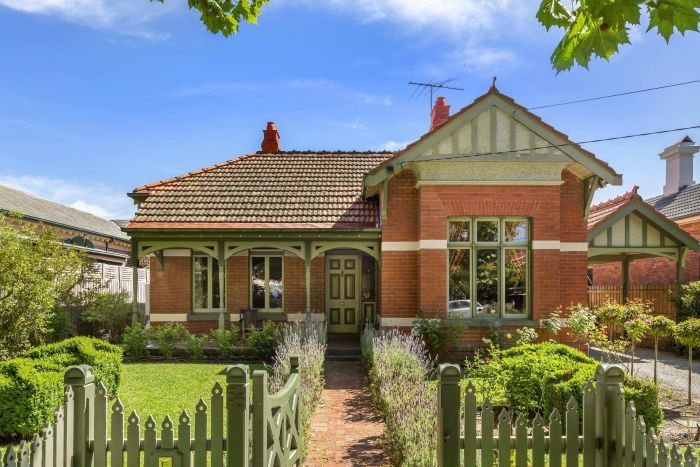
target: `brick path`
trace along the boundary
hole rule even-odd
[[[383,422],[371,404],[369,391],[363,387],[364,374],[360,363],[353,361],[326,361],[326,386],[322,395],[322,400],[311,422],[311,436],[308,455],[305,466],[382,466],[389,465],[384,456],[380,444],[380,437],[383,431]]]

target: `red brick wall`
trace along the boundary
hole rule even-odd
[[[312,259],[311,284],[311,305],[313,313],[325,313],[325,256],[320,256]]]
[[[150,290],[150,314],[165,313],[188,313],[192,312],[191,257],[166,256],[164,261],[165,265],[164,270],[160,271],[157,266],[157,261],[152,261],[150,268],[151,277]]]
[[[305,276],[305,261],[299,257],[287,255],[284,259],[284,311],[287,313],[303,313],[306,307]]]
[[[418,286],[417,275],[418,251],[388,251],[382,253],[381,275],[380,282],[380,314],[384,317],[411,317],[416,316],[418,309]]]
[[[249,300],[250,287],[249,286],[249,258],[248,255],[232,256],[227,259],[226,270],[226,301],[228,314],[239,314],[242,309],[247,309],[250,307]]]
[[[404,171],[389,181],[387,209],[387,218],[382,221],[382,237],[383,241],[413,241],[418,240],[418,191],[415,187],[416,183],[416,179],[412,172],[408,171]]]

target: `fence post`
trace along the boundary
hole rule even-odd
[[[459,384],[461,373],[459,366],[452,364],[441,364],[439,368],[438,381],[438,428],[437,432],[438,462],[438,467],[459,467],[460,461],[460,388]]]
[[[267,413],[268,415],[268,386],[267,379],[268,375],[265,370],[255,370],[253,373],[253,436],[252,446],[253,450],[252,465],[255,467],[266,467],[268,464]]]
[[[72,388],[73,396],[73,436],[72,459],[66,459],[68,465],[88,467],[92,464],[92,457],[88,447],[89,443],[94,437],[94,401],[95,389],[93,368],[87,365],[69,366],[64,375],[64,383]]]
[[[598,448],[602,450],[603,464],[612,467],[621,467],[624,450],[624,426],[625,408],[623,384],[624,380],[624,370],[618,365],[599,365],[596,371],[597,391],[598,397],[596,403],[598,417],[596,421],[598,443]]]
[[[296,448],[301,451],[304,452],[303,439],[303,425],[302,415],[301,386],[300,363],[300,359],[298,355],[292,355],[289,357],[290,361],[290,375],[295,374],[299,375],[299,382],[295,390],[296,398],[296,409],[294,415],[294,422],[298,439]]]
[[[248,467],[249,463],[249,392],[249,370],[248,365],[230,365],[227,369],[226,403],[227,417],[227,467]]]

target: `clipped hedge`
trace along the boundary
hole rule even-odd
[[[575,349],[565,345],[548,342],[548,343],[520,345],[503,351],[494,350],[490,361],[467,362],[467,371],[469,379],[475,379],[475,383],[495,405],[506,405],[520,412],[531,414],[538,412],[548,415],[555,408],[564,415],[567,401],[573,396],[582,407],[582,389],[587,382],[593,380],[598,362]],[[643,416],[647,426],[657,428],[663,420],[663,414],[658,402],[658,388],[654,383],[636,378],[626,376],[624,384],[626,402],[634,401],[638,413]]]
[[[24,358],[39,359],[61,366],[64,371],[67,366],[86,364],[93,367],[96,379],[96,383],[100,381],[107,387],[109,394],[117,394],[121,380],[121,376],[123,352],[122,348],[92,337],[75,337],[52,344],[35,347],[24,354]]]
[[[67,366],[85,364],[92,366],[95,372],[96,382],[102,381],[108,389],[109,393],[115,394],[121,381],[121,367],[122,349],[98,339],[86,337],[76,337],[53,344],[35,347],[29,351],[21,358],[0,362],[0,438],[28,438],[35,432],[44,427],[57,407],[63,400],[64,387],[63,383],[64,373]]]

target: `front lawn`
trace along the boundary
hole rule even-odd
[[[173,420],[177,420],[183,409],[187,410],[188,414],[193,417],[196,405],[201,397],[209,406],[212,387],[218,381],[225,389],[225,378],[226,364],[160,363],[128,363],[123,365],[122,383],[118,395],[124,405],[126,417],[135,409],[144,423],[149,415],[153,415],[159,427],[166,415],[170,415]],[[254,370],[265,368],[261,364],[250,364],[251,377]]]

